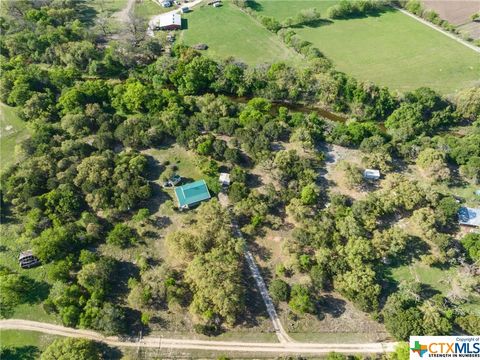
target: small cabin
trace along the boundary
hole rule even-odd
[[[19,258],[18,257],[19,264],[22,268],[26,269],[37,266],[41,263],[40,262],[38,258],[34,256],[31,250],[29,250],[24,252],[20,253]]]
[[[230,174],[228,173],[220,173],[219,179],[219,183],[223,186],[229,186],[230,184]]]
[[[210,200],[211,196],[205,181],[203,180],[199,180],[192,183],[186,184],[182,186],[176,187],[174,189],[177,200],[178,208],[183,210],[184,209],[188,209],[198,204],[203,201]]]
[[[369,180],[379,180],[381,175],[380,176],[380,171],[376,169],[365,169],[363,175],[364,179]]]

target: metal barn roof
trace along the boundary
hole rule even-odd
[[[180,186],[175,188],[175,192],[177,199],[179,208],[184,208],[202,201],[210,199],[210,194],[207,186],[204,180],[199,180],[182,186]]]

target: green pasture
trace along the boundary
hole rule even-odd
[[[291,50],[287,48],[277,36],[266,29],[254,19],[229,2],[223,2],[223,6],[216,8],[205,4],[195,8],[191,13],[183,16],[185,25],[180,38],[186,45],[193,45],[201,43],[206,43],[209,47],[206,53],[213,58],[221,59],[232,57],[252,65],[280,61],[294,62],[299,60],[299,56]]]
[[[280,20],[294,16],[303,9],[316,7],[326,20],[314,25],[293,28],[301,38],[310,42],[334,62],[336,68],[361,80],[373,82],[403,92],[424,86],[430,87],[444,94],[452,94],[460,89],[480,83],[480,54],[479,54],[441,33],[387,6],[384,11],[375,16],[332,21],[326,18],[327,9],[338,1],[288,0],[284,1],[268,0],[257,0],[252,7],[262,15],[272,16]]]

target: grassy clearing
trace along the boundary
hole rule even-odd
[[[446,296],[451,289],[451,278],[456,274],[457,270],[456,268],[451,268],[447,270],[431,267],[419,262],[416,262],[410,265],[405,265],[392,269],[392,275],[393,279],[399,282],[404,281],[409,283],[412,282],[419,282],[426,285]]]
[[[285,46],[277,36],[265,29],[259,24],[232,4],[224,2],[222,7],[216,8],[206,5],[194,9],[191,13],[184,16],[187,21],[188,28],[182,31],[181,41],[189,45],[205,43],[210,47],[206,52],[209,56],[219,59],[233,57],[249,64],[258,64],[277,61],[284,61],[293,62],[298,61],[300,57]]]
[[[389,336],[383,324],[378,323],[367,314],[357,309],[353,304],[346,300],[338,294],[333,292],[319,294],[317,305],[319,310],[318,315],[312,315],[308,314],[300,315],[295,315],[289,308],[287,304],[283,303],[279,305],[279,315],[286,330],[293,338],[299,341],[312,342],[323,342],[327,343],[338,342],[339,337],[344,342],[348,343],[355,342],[373,342],[387,340]]]
[[[404,92],[423,86],[428,86],[444,94],[452,94],[460,89],[477,84],[480,71],[480,57],[475,52],[434,30],[397,11],[391,10],[377,16],[357,19],[337,20],[329,24],[318,27],[306,27],[296,30],[303,39],[311,42],[334,61],[337,68],[362,80],[367,80]]]
[[[0,256],[0,263],[10,269],[28,277],[35,281],[37,286],[34,287],[38,290],[31,294],[31,302],[17,306],[14,311],[11,317],[16,318],[54,323],[58,323],[57,318],[52,314],[47,314],[40,303],[48,294],[49,283],[47,277],[48,268],[52,265],[49,264],[25,270],[20,268],[17,261],[18,256],[20,252],[28,249],[28,245],[24,240],[19,237],[20,226],[16,224],[0,224],[0,243],[1,247]]]
[[[320,1],[316,0],[257,0],[255,5],[252,6],[254,10],[262,12],[262,15],[271,16],[281,21],[289,17],[293,17],[299,13],[303,9],[315,8],[320,12],[323,17],[326,17],[326,12],[328,8],[338,3],[338,0],[324,0]]]
[[[98,12],[105,12],[109,14],[111,14],[119,11],[126,7],[126,3],[127,5],[128,0],[92,0],[89,4]]]
[[[135,2],[134,9],[134,13],[138,16],[144,18],[149,18],[156,15],[167,12],[175,8],[171,7],[172,8],[165,8],[157,4],[152,0],[144,0],[140,2]]]
[[[56,336],[33,331],[13,330],[2,330],[0,333],[0,342],[2,346],[23,347],[33,347],[37,349],[42,350],[45,348],[58,337]]]
[[[1,103],[0,104],[0,172],[6,169],[6,168],[17,160],[15,156],[15,145],[28,136],[29,132],[24,121],[21,120],[16,112],[16,109]]]

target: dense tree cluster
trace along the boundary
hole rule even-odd
[[[344,0],[337,4],[327,9],[327,16],[332,19],[337,19],[358,17],[365,16],[378,13],[385,5],[384,1],[362,0],[349,1]]]

